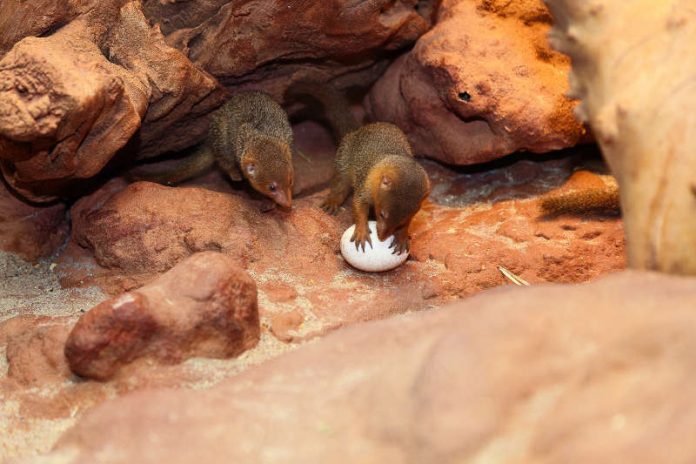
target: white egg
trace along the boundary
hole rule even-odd
[[[393,236],[387,237],[385,241],[380,241],[376,232],[376,221],[369,221],[368,225],[372,242],[372,248],[369,243],[365,243],[365,251],[356,249],[355,242],[351,241],[355,225],[348,228],[341,237],[341,252],[345,260],[354,267],[360,270],[368,272],[380,272],[393,269],[404,263],[410,254],[407,251],[400,254],[393,254],[394,249],[388,247],[393,240]]]

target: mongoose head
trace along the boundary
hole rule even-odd
[[[426,171],[412,158],[401,156],[389,156],[382,159],[370,172],[369,184],[372,188],[371,192],[377,224],[377,233],[380,240],[384,240],[395,233],[399,229],[408,226],[430,192],[430,184]]]
[[[254,189],[272,200],[277,204],[286,208],[290,208],[292,204],[292,190],[294,178],[291,149],[289,145],[282,141],[268,137],[255,140],[248,145],[241,157],[241,171]]]

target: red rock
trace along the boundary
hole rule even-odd
[[[290,312],[278,314],[272,320],[271,327],[271,331],[276,338],[282,341],[287,342],[295,341],[296,337],[293,333],[296,333],[304,321],[304,316],[299,311],[295,310]]]
[[[17,42],[26,36],[33,36],[48,35],[51,31],[61,27],[79,15],[84,13],[93,7],[94,1],[83,1],[63,0],[59,2],[51,0],[37,0],[30,2],[23,2],[9,1],[0,3],[0,44],[0,56],[4,55]]]
[[[97,2],[77,18],[53,30],[51,25],[42,37],[26,37],[19,41],[0,60],[0,155],[3,172],[8,182],[29,198],[46,201],[64,190],[66,181],[95,176],[138,130],[137,146],[141,157],[185,147],[205,133],[207,121],[203,117],[223,101],[224,93],[214,79],[194,66],[183,54],[165,44],[163,37],[157,28],[150,28],[137,2]],[[72,16],[83,9],[75,7],[66,13],[48,9],[40,13]],[[29,13],[24,6],[17,14]]]
[[[103,203],[100,195],[94,203],[87,197],[73,209],[73,238],[75,242],[94,251],[97,261],[103,266],[129,272],[151,272],[164,271],[192,253],[209,250],[224,252],[246,267],[253,261],[257,268],[277,267],[281,262],[304,274],[308,273],[320,277],[325,269],[320,269],[319,263],[326,263],[329,269],[337,267],[337,259],[334,254],[335,244],[330,236],[339,234],[332,220],[319,210],[300,204],[289,213],[278,211],[262,213],[258,204],[241,195],[231,195],[194,187],[173,188],[147,182],[136,182]],[[311,239],[319,244],[303,256],[300,252]],[[294,252],[299,256],[297,260],[289,261],[286,256]]]
[[[576,103],[564,96],[568,89],[569,59],[551,49],[546,38],[552,19],[541,0],[519,2],[479,0],[443,0],[437,15],[437,22],[433,29],[419,39],[413,50],[395,62],[373,87],[366,101],[368,113],[376,120],[393,122],[404,129],[418,154],[440,160],[450,164],[465,165],[484,162],[521,150],[541,153],[576,145],[584,136],[584,129],[572,114]]]
[[[44,459],[63,457],[67,463],[98,462],[126,463],[267,462],[268,452],[288,463],[320,462],[343,463],[439,463],[468,461],[558,463],[684,463],[696,460],[696,446],[691,439],[696,420],[692,405],[696,366],[696,318],[692,309],[696,291],[693,279],[627,272],[584,285],[558,285],[490,291],[447,308],[351,327],[248,371],[207,391],[166,390],[143,392],[107,402],[86,414],[59,442],[54,452]],[[654,437],[670,437],[671,447]]]
[[[72,371],[81,376],[102,380],[111,378],[126,365],[138,359],[144,358],[167,364],[176,363],[190,357],[210,357],[219,358],[235,356],[254,346],[259,340],[259,324],[255,283],[244,271],[238,268],[233,259],[216,252],[207,252],[194,255],[146,286],[104,302],[84,314],[74,327],[65,345],[65,354]]]
[[[280,99],[288,85],[294,80],[308,77],[321,82],[332,81],[339,89],[357,85],[364,87],[376,80],[387,65],[386,55],[409,46],[430,27],[430,23],[427,11],[436,1],[399,0],[395,1],[382,0],[356,3],[350,0],[336,0],[295,4],[280,0],[255,0],[243,3],[229,2],[222,7],[219,2],[164,2],[145,0],[143,8],[151,23],[160,25],[168,43],[185,53],[196,64],[218,78],[228,86],[249,86],[263,89]]]
[[[49,256],[66,240],[68,233],[65,204],[61,203],[46,206],[34,205],[29,204],[17,198],[0,183],[0,250],[12,252],[18,254],[28,261],[35,261],[41,257]]]
[[[50,383],[64,381],[69,378],[71,374],[63,353],[63,347],[71,328],[68,318],[24,318],[25,330],[7,337],[6,354],[8,365],[8,377],[23,386],[44,386]],[[0,333],[5,332],[12,326],[6,323],[0,326]],[[0,339],[0,346],[5,344]]]

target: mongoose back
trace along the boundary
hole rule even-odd
[[[334,176],[331,182],[330,192],[322,206],[329,213],[334,214],[353,190],[352,212],[356,227],[352,239],[358,248],[365,249],[365,242],[372,244],[368,227],[368,216],[371,208],[374,209],[377,225],[377,235],[381,241],[394,234],[394,239],[390,246],[394,248],[394,253],[400,253],[409,249],[409,240],[408,229],[413,216],[417,213],[430,190],[430,184],[426,171],[414,160],[412,150],[405,134],[396,126],[389,123],[379,122],[366,125],[350,133],[344,137],[337,151]]]
[[[234,180],[246,179],[254,189],[284,207],[291,207],[294,175],[292,157],[294,144],[292,131],[286,112],[269,95],[258,91],[248,91],[233,95],[213,116],[206,139],[198,146],[192,155],[181,163],[175,170],[154,176],[143,176],[151,180],[169,183],[177,183],[195,176],[210,168],[215,162]]]

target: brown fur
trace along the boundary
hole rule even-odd
[[[370,209],[374,209],[377,225],[378,237],[382,240],[391,235],[395,237],[392,245],[398,253],[408,250],[409,244],[408,228],[413,217],[417,213],[430,190],[430,183],[426,172],[415,160],[409,143],[404,133],[395,125],[381,122],[366,125],[346,135],[338,148],[335,165],[336,171],[331,182],[331,190],[323,205],[324,209],[331,213],[335,212],[353,190],[353,218],[356,226],[353,238],[357,247],[365,247],[365,242],[371,243],[368,227],[368,217]]]
[[[285,112],[272,98],[263,92],[250,91],[236,94],[214,114],[207,137],[202,144],[197,147],[193,154],[172,171],[154,176],[143,176],[149,180],[168,183],[180,182],[198,175],[216,163],[234,180],[246,179],[253,188],[281,206],[290,207],[292,200],[292,189],[294,176],[292,160],[293,144],[293,136],[291,127]],[[135,174],[136,178],[144,178]]]
[[[542,199],[541,204],[542,211],[546,214],[554,215],[565,214],[584,214],[594,212],[618,212],[620,209],[620,204],[618,186],[614,181],[604,187],[579,190],[548,195]]]

